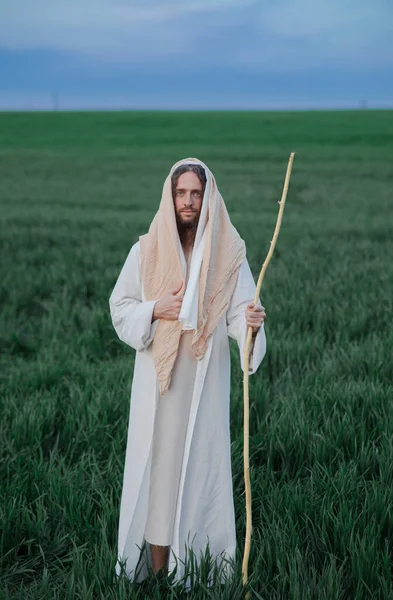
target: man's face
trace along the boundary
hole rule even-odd
[[[203,187],[197,175],[193,172],[190,171],[182,174],[178,179],[176,186],[174,203],[177,221],[186,228],[195,228],[199,220],[203,198]]]

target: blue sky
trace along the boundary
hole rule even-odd
[[[116,108],[175,109],[343,108],[358,107],[363,101],[370,107],[393,107],[393,1],[386,0],[278,0],[274,2],[242,0],[183,1],[147,0],[33,0],[0,0],[0,109],[47,109],[56,104],[63,109]]]

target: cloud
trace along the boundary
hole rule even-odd
[[[370,65],[379,66],[393,64],[393,47],[391,31],[391,20],[393,16],[392,5],[381,0],[370,3],[366,0],[358,0],[355,6],[352,0],[305,0],[289,2],[285,0],[279,0],[272,4],[269,10],[258,14],[253,21],[253,27],[268,36],[278,54],[281,46],[287,53],[287,60],[291,63],[300,58],[306,66],[316,64],[316,60],[342,66],[358,66],[361,60],[364,66]],[[245,51],[244,56],[251,58],[251,53]]]
[[[74,54],[89,60],[92,68],[100,68],[103,62],[121,68],[124,63],[136,65],[191,61],[194,66],[210,65],[282,70],[289,69],[303,70],[325,64],[357,67],[361,64],[370,67],[393,65],[393,46],[389,28],[393,11],[390,4],[381,0],[358,0],[355,7],[352,0],[279,0],[269,3],[265,0],[231,0],[166,2],[162,0],[138,0],[131,3],[125,0],[71,0],[61,3],[45,0],[12,0],[0,4],[0,46],[13,50],[44,49]]]
[[[0,44],[3,48],[16,50],[35,49],[52,49],[58,51],[65,51],[117,61],[134,60],[141,62],[160,61],[178,54],[193,55],[198,49],[198,42],[203,29],[206,25],[223,26],[230,20],[231,10],[239,4],[233,0],[220,0],[213,2],[149,2],[145,3],[137,2],[132,5],[128,2],[116,0],[73,0],[60,4],[43,0],[37,0],[33,3],[23,0],[14,0],[12,5],[0,4]],[[245,9],[256,1],[244,0],[243,5]]]
[[[393,14],[393,6],[384,0],[358,0],[356,6],[349,0],[277,0],[269,3],[265,0],[191,0],[187,2],[158,0],[69,0],[61,3],[54,0],[2,0],[0,6],[0,106],[48,107],[54,102],[53,95],[58,92],[63,107],[148,107],[152,108],[201,107],[243,108],[332,105],[355,106],[364,98],[372,105],[392,105],[393,38],[389,29]]]

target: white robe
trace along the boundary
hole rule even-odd
[[[168,565],[169,574],[177,566],[175,582],[184,576],[184,563],[188,554],[184,544],[191,545],[197,559],[205,550],[208,541],[211,555],[235,558],[236,546],[235,518],[233,496],[230,445],[230,355],[228,335],[238,342],[242,370],[247,329],[245,314],[247,303],[254,301],[255,283],[246,258],[240,267],[237,283],[228,309],[210,339],[204,357],[198,362],[184,450],[173,536]],[[112,322],[119,338],[136,350],[128,428],[128,432],[119,523],[116,574],[120,574],[120,562],[126,561],[125,570],[130,580],[141,581],[148,575],[146,561],[141,555],[147,518],[153,432],[156,406],[160,399],[151,346],[159,320],[151,322],[155,301],[145,301],[140,274],[140,245],[138,241],[130,250],[109,300]],[[266,352],[266,339],[263,324],[256,337],[250,360],[250,375],[256,371]],[[187,578],[186,588],[191,587]]]

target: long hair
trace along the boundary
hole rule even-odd
[[[187,164],[185,163],[176,168],[172,174],[171,178],[172,194],[173,201],[175,202],[176,187],[179,177],[186,172],[194,172],[197,176],[202,186],[202,196],[204,196],[205,189],[207,180],[205,170],[203,166],[194,164]],[[192,223],[182,223],[177,212],[176,215],[176,222],[181,243],[183,243],[187,236],[191,235],[194,240],[196,235],[199,221],[199,217]]]
[[[202,185],[202,196],[204,193],[207,180],[204,168],[200,165],[188,164],[182,164],[174,170],[171,177],[172,191],[172,196],[174,201],[175,199],[176,186],[179,178],[183,173],[191,171],[195,173],[198,177]]]

